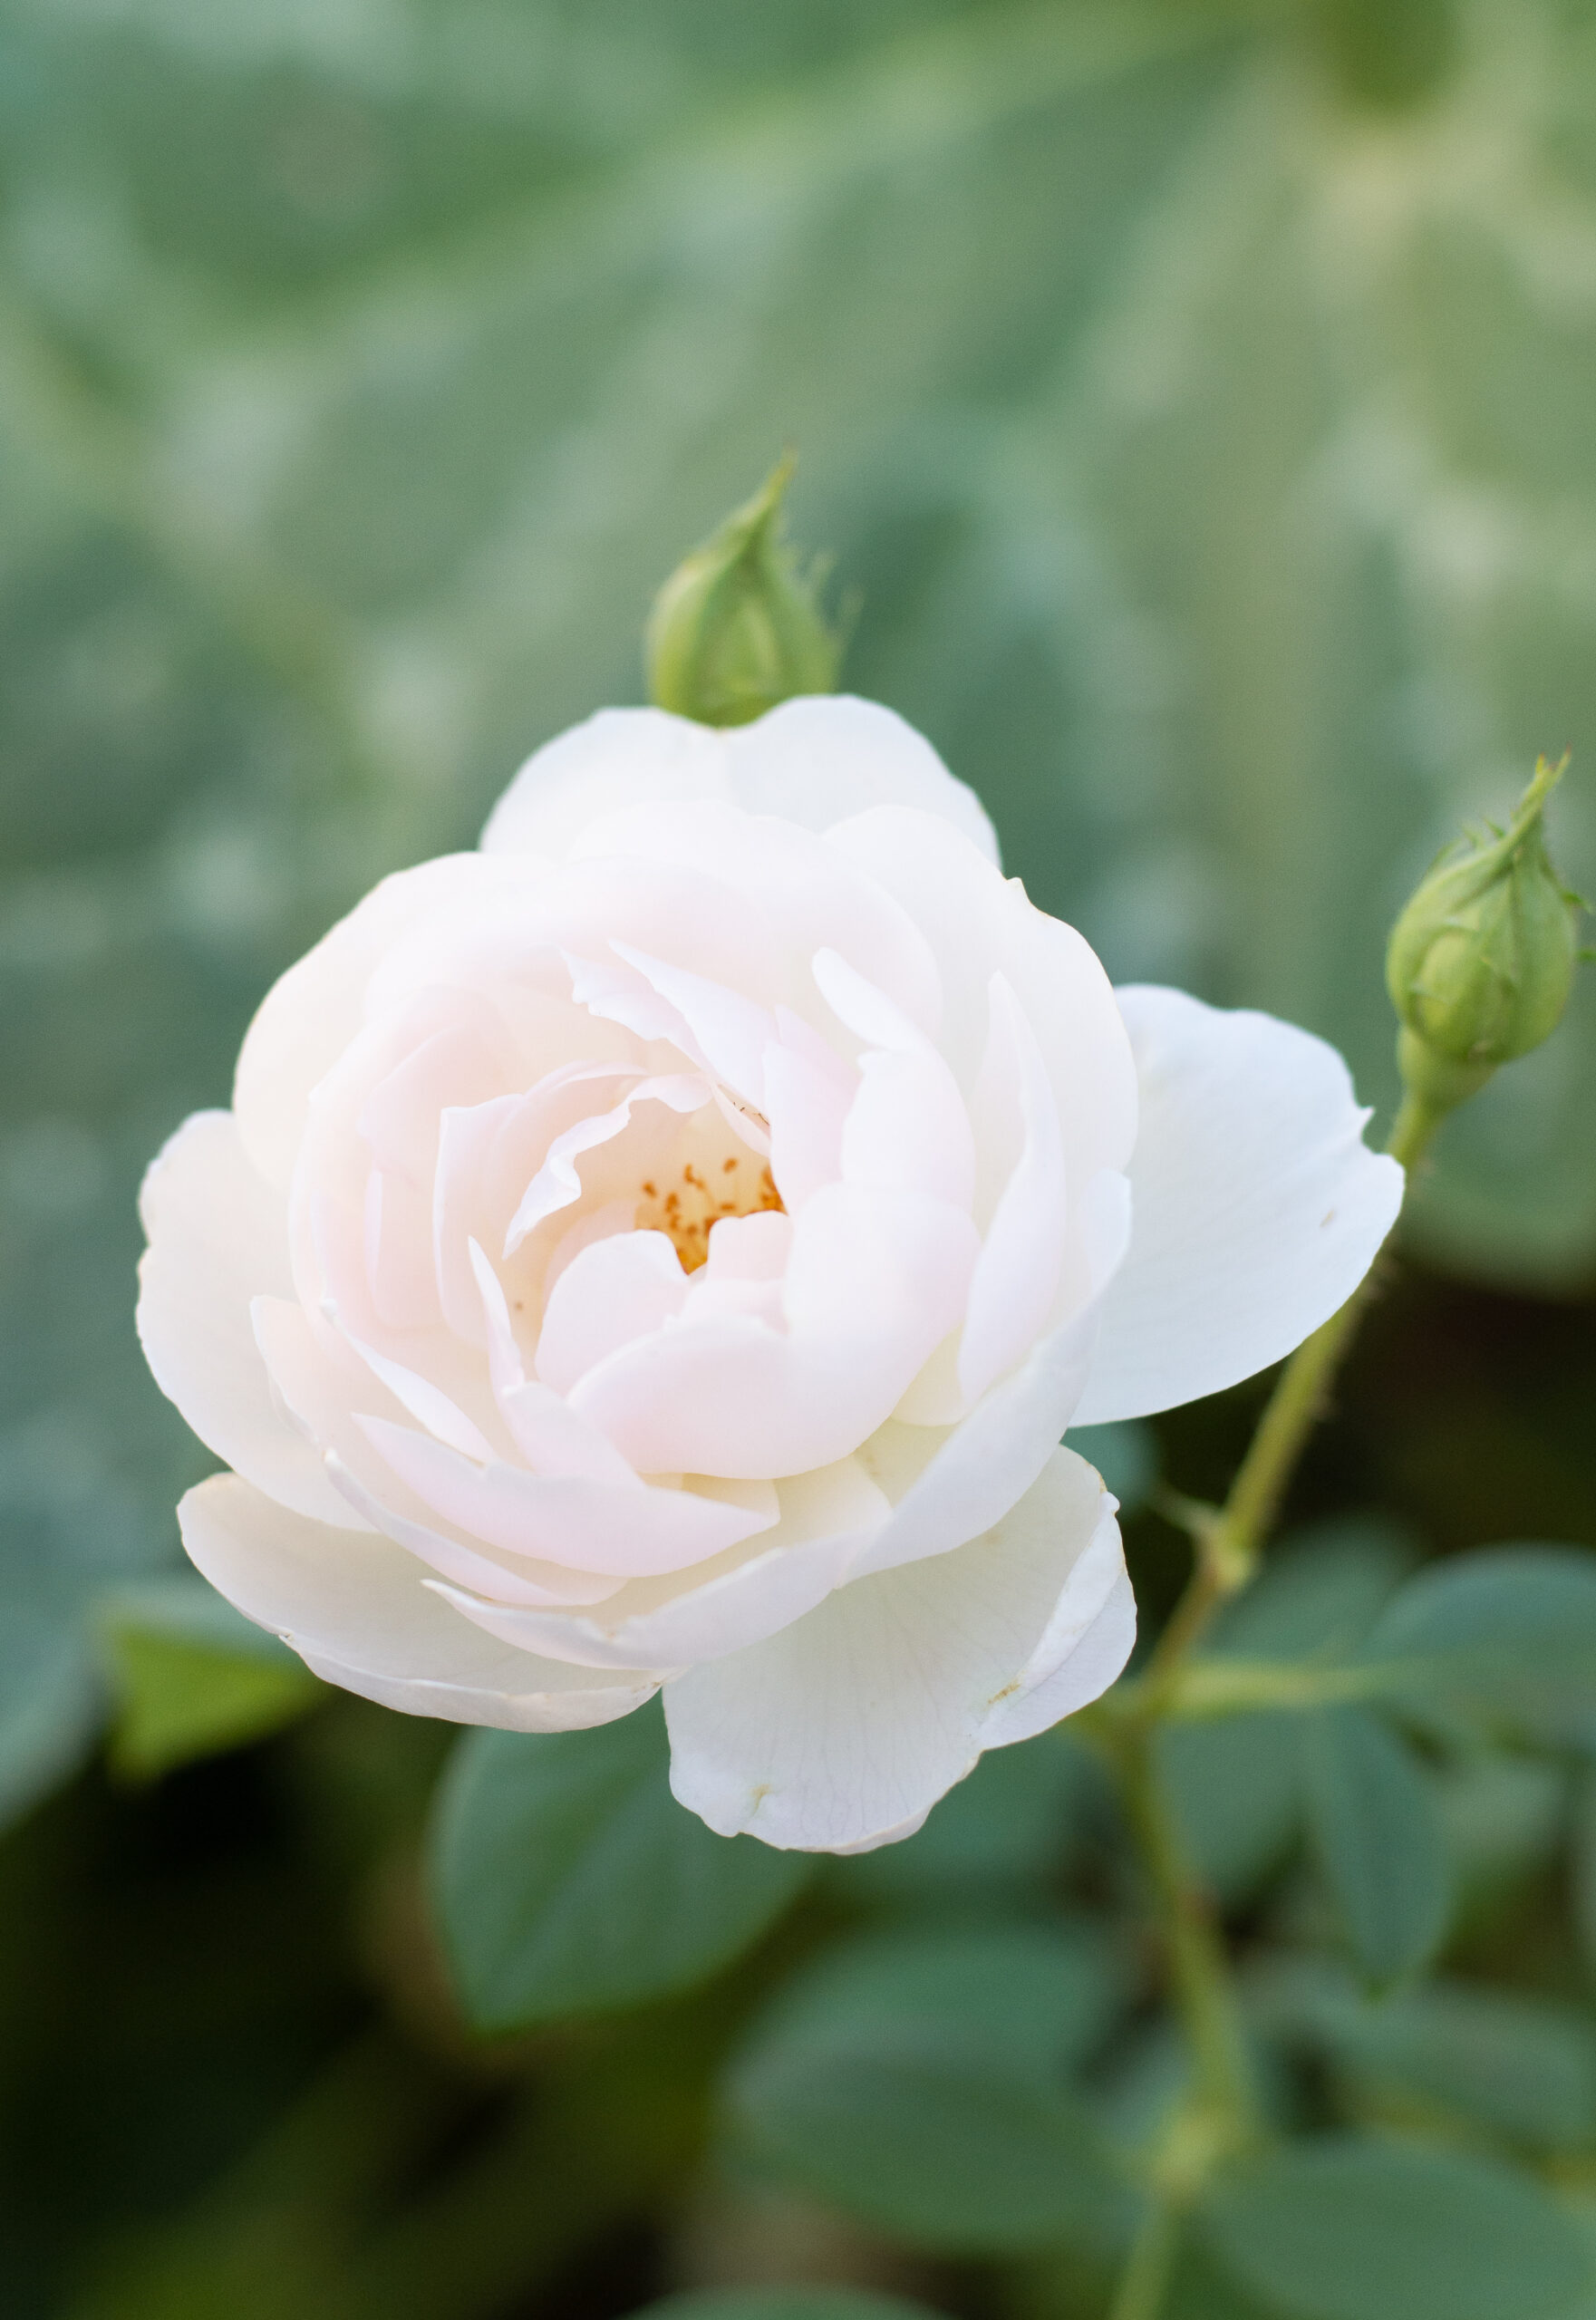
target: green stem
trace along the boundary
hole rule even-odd
[[[1222,1509],[1193,1511],[1189,1516],[1197,1552],[1193,1576],[1148,1662],[1144,1697],[1148,1716],[1160,1712],[1175,1677],[1224,1599],[1247,1584],[1255,1571],[1258,1556],[1310,1436],[1326,1408],[1330,1389],[1370,1296],[1372,1271],[1345,1304],[1303,1342],[1285,1365]],[[1425,1154],[1444,1114],[1411,1092],[1405,1097],[1386,1150],[1409,1172]]]
[[[1246,1584],[1359,1319],[1369,1291],[1367,1279],[1350,1299],[1300,1347],[1286,1365],[1222,1509],[1179,1503],[1177,1516],[1192,1532],[1196,1554],[1193,1575],[1139,1682],[1129,1687],[1122,1714],[1096,1726],[1113,1756],[1131,1829],[1150,1881],[1176,2003],[1191,2048],[1195,2074],[1194,2098],[1173,2123],[1156,2203],[1133,2245],[1109,2320],[1158,2320],[1172,2277],[1182,2204],[1214,2164],[1260,2134],[1261,2125],[1248,2053],[1220,1926],[1186,1862],[1156,1761],[1156,1727],[1171,1703],[1186,1661],[1223,1600]],[[1398,1114],[1387,1150],[1409,1171],[1427,1148],[1443,1113],[1410,1091]]]
[[[1222,1938],[1207,1898],[1189,1870],[1158,1770],[1154,1730],[1143,1725],[1125,1732],[1117,1751],[1122,1796],[1152,1889],[1177,2002],[1192,2048],[1198,2101],[1213,2141],[1225,2149],[1253,2139],[1258,2125],[1255,2093],[1245,2040],[1232,1989]]]
[[[1133,2244],[1108,2315],[1108,2320],[1157,2320],[1170,2284],[1178,2244],[1179,2218],[1175,2205],[1162,2200],[1152,2206]]]

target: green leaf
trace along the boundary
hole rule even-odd
[[[176,1574],[124,1589],[102,1600],[97,1617],[111,1669],[116,1705],[110,1745],[112,1766],[129,1778],[152,1778],[185,1762],[263,1737],[302,1715],[325,1695],[325,1687],[280,1640],[247,1620],[200,1580]]]
[[[1005,1930],[866,1938],[831,1954],[790,1986],[755,2029],[727,2079],[730,2112],[756,2156],[808,2190],[917,2244],[950,2252],[998,2253],[1044,2246],[1075,2231],[1112,2235],[1124,2222],[1128,2195],[1110,2170],[1081,2102],[1069,2092],[1067,2070],[1111,2025],[1118,1998],[1117,1974],[1099,1944],[1085,1935],[1013,1927]]]
[[[759,1938],[797,1896],[815,1867],[808,1856],[778,1852],[750,1838],[721,1839],[671,1796],[668,1745],[657,1702],[646,1707],[599,1729],[544,1735],[475,1731],[459,1744],[439,1792],[430,1852],[432,1895],[461,2003],[479,2029],[500,2031],[636,2005],[688,1987],[711,1977]]]
[[[1423,1570],[1395,1599],[1369,1635],[1360,1658],[1380,1676],[1382,1692],[1421,1717],[1440,1711],[1446,1718],[1481,1721],[1515,1734],[1549,1740],[1577,1736],[1596,1715],[1596,1556],[1572,1547],[1529,1544],[1493,1548],[1449,1559]]]
[[[1049,1892],[1074,1856],[1105,1802],[1102,1765],[1064,1729],[1053,1729],[1024,1744],[991,1750],[939,1802],[914,1836],[856,1857],[828,1861],[823,1871],[827,1885],[850,1902],[923,1912],[931,1908],[1011,1911],[1017,1897]]]
[[[1332,1969],[1303,1962],[1272,1978],[1253,1999],[1273,2027],[1303,2035],[1369,2093],[1416,2095],[1423,2104],[1480,2123],[1528,2149],[1553,2151],[1578,2149],[1596,2136],[1596,2030],[1585,2010],[1558,2001],[1452,1980],[1436,1980],[1371,2002]]]
[[[1566,2320],[1596,2288],[1596,2267],[1579,2224],[1529,2178],[1482,2160],[1400,2143],[1338,2138],[1277,2150],[1217,2180],[1203,2201],[1202,2222],[1214,2252],[1244,2288],[1290,2320]]]
[[[1122,1517],[1135,1513],[1145,1503],[1158,1476],[1158,1444],[1151,1427],[1144,1420],[1121,1420],[1070,1429],[1065,1445],[1096,1467],[1108,1491],[1118,1500]]]
[[[1433,1956],[1446,1930],[1451,1898],[1450,1872],[1436,1803],[1407,1745],[1377,1716],[1359,1708],[1320,1710],[1302,1727],[1311,1835],[1359,1969],[1378,1986],[1416,1971]]]
[[[895,2297],[859,2289],[815,2286],[734,2287],[686,2293],[646,2307],[634,2320],[933,2320],[927,2307]]]
[[[1157,1736],[1158,1754],[1192,1861],[1205,1883],[1227,1904],[1247,1898],[1279,1867],[1299,1836],[1303,1816],[1301,1757],[1293,1716],[1266,1713],[1166,1726]],[[1203,1657],[1278,1662],[1333,1661],[1362,1638],[1413,1560],[1413,1543],[1400,1526],[1375,1516],[1321,1523],[1295,1533],[1270,1555],[1255,1582],[1224,1608]]]

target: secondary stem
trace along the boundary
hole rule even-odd
[[[1192,2050],[1195,2085],[1180,2127],[1188,2147],[1173,2180],[1158,2182],[1156,2201],[1130,2252],[1109,2320],[1158,2320],[1172,2277],[1182,2205],[1214,2163],[1259,2133],[1260,2122],[1248,2052],[1222,1936],[1205,1896],[1187,1868],[1156,1759],[1156,1731],[1185,1662],[1223,1600],[1246,1584],[1369,1294],[1367,1278],[1351,1298],[1298,1348],[1282,1371],[1223,1508],[1182,1508],[1196,1550],[1192,1577],[1122,1715],[1098,1726],[1112,1753],[1131,1829],[1152,1887],[1176,2002]],[[1427,1149],[1443,1115],[1409,1092],[1399,1111],[1387,1150],[1409,1171]]]
[[[1108,2320],[1157,2320],[1169,2286],[1176,2252],[1179,2223],[1177,2211],[1171,2203],[1161,2201],[1152,2207],[1132,2247]]]
[[[1246,1584],[1256,1568],[1257,1557],[1311,1431],[1325,1410],[1329,1391],[1368,1301],[1373,1274],[1369,1275],[1342,1307],[1306,1339],[1286,1363],[1222,1509],[1195,1511],[1190,1519],[1197,1552],[1193,1576],[1149,1660],[1146,1677],[1148,1713],[1157,1712],[1175,1676],[1224,1599]],[[1386,1149],[1409,1171],[1426,1151],[1444,1115],[1411,1093],[1405,1097]]]
[[[1230,1985],[1223,1944],[1208,1900],[1189,1872],[1156,1762],[1154,1733],[1145,1726],[1126,1734],[1119,1754],[1121,1788],[1132,1829],[1151,1882],[1180,2011],[1191,2042],[1199,2096],[1214,2142],[1226,2147],[1250,2139],[1257,2125],[1254,2090],[1244,2037]]]

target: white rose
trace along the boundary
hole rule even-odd
[[[244,1042],[232,1110],[194,1116],[150,1171],[139,1328],[155,1378],[230,1469],[189,1492],[179,1512],[189,1555],[218,1589],[333,1681],[400,1710],[538,1732],[602,1724],[664,1689],[676,1795],[716,1829],[788,1847],[856,1850],[908,1833],[985,1748],[1025,1739],[1098,1696],[1127,1659],[1135,1619],[1110,1496],[1059,1440],[1068,1424],[1143,1415],[1226,1387],[1284,1354],[1356,1287],[1397,1213],[1400,1171],[1367,1150],[1345,1066],[1322,1042],[1260,1014],[1221,1013],[1165,989],[1112,990],[1088,945],[1001,875],[986,816],[922,739],[880,706],[814,697],[723,734],[652,710],[604,712],[536,754],[494,811],[480,848],[390,877],[275,986]]]

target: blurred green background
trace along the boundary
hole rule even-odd
[[[692,2151],[710,2033],[674,2014],[633,2042],[555,2058],[534,2102],[518,2062],[469,2057],[441,1995],[415,1898],[413,1830],[448,1734],[340,1703],[283,1740],[131,1792],[83,1765],[106,1714],[96,1601],[176,1557],[173,1501],[209,1464],[145,1377],[131,1329],[139,1174],[189,1108],[226,1101],[237,1039],[267,981],[384,869],[471,840],[527,750],[601,702],[638,698],[640,624],[663,573],[794,442],[793,529],[860,599],[845,681],[907,714],[982,792],[1034,898],[1080,924],[1118,979],[1157,978],[1294,1017],[1342,1044],[1371,1103],[1392,1097],[1382,936],[1414,875],[1465,817],[1504,811],[1540,751],[1575,750],[1554,834],[1565,873],[1596,891],[1596,9],[1586,0],[1314,0],[1038,6],[972,0],[3,0],[0,46],[0,1802],[16,1826],[0,1862],[0,2306],[7,2314],[483,2320],[619,2312],[757,2242],[808,2265],[833,2226],[698,2187],[662,2231],[657,2192]],[[1456,1122],[1408,1230],[1413,1261],[1380,1312],[1301,1491],[1304,1511],[1391,1507],[1433,1548],[1528,1532],[1596,1542],[1590,1287],[1596,1279],[1596,990],[1560,1036]],[[1243,1393],[1161,1427],[1168,1470],[1187,1488],[1218,1487],[1257,1399]],[[1180,1552],[1150,1517],[1134,1539],[1145,1605],[1166,1599]],[[645,2118],[601,2191],[553,2161]],[[592,2127],[606,2070],[656,2074]],[[991,2286],[942,2282],[956,2309],[989,2310]]]

